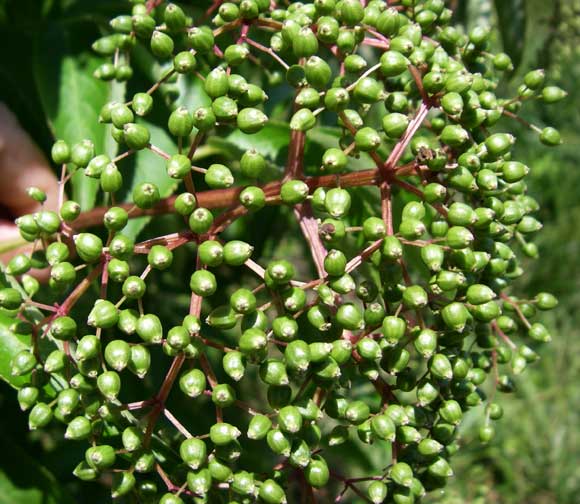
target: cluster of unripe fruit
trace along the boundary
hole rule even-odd
[[[138,150],[151,149],[172,178],[184,182],[172,199],[163,199],[154,182],[135,186],[129,205],[112,205],[98,216],[105,231],[90,233],[79,229],[92,223],[74,201],[62,202],[59,213],[43,211],[16,220],[23,237],[36,245],[34,253],[15,256],[6,268],[22,285],[0,290],[0,306],[21,316],[14,329],[31,335],[31,348],[13,356],[13,375],[27,377],[17,396],[33,430],[57,421],[66,425],[66,438],[89,441],[90,445],[74,473],[85,481],[113,470],[112,496],[139,495],[139,502],[285,502],[300,490],[329,503],[331,493],[351,490],[370,502],[416,503],[430,490],[443,487],[453,473],[449,460],[458,449],[457,428],[467,410],[479,407],[483,412],[480,440],[490,442],[503,409],[493,400],[496,391],[509,392],[516,386],[513,378],[539,357],[535,347],[550,340],[549,331],[533,318],[558,303],[548,292],[525,300],[506,293],[512,280],[523,274],[521,256],[537,257],[537,250],[530,238],[540,227],[537,202],[525,192],[528,167],[512,157],[513,135],[489,132],[502,118],[513,119],[529,98],[553,104],[566,96],[561,89],[545,85],[541,69],[527,74],[516,98],[502,100],[494,94],[500,73],[511,69],[507,54],[489,54],[489,31],[477,27],[467,35],[450,25],[451,14],[442,1],[316,0],[311,3],[245,0],[217,3],[212,27],[187,15],[189,5],[136,3],[132,13],[111,20],[112,33],[96,41],[93,49],[114,59],[95,71],[99,79],[129,80],[131,49],[143,44],[166,65],[166,74],[148,91],[135,94],[128,103],[108,102],[100,113],[123,152],[114,159],[96,151],[90,138],[72,146],[57,140],[51,153],[54,163],[99,180],[102,191],[113,196],[123,187],[122,162]],[[257,149],[248,149],[234,166],[217,163],[202,168],[191,164],[197,147],[213,132],[236,129],[249,136],[261,131],[269,121],[263,107],[269,99],[256,79],[257,68],[272,84],[287,85],[289,150],[286,172],[280,183],[263,184],[265,171],[273,160]],[[252,258],[253,244],[218,236],[234,219],[275,203],[294,207],[319,273],[314,279],[299,278],[293,258],[278,258],[261,266]],[[195,242],[197,265],[188,276],[192,307],[173,328],[142,308],[151,270],[172,272],[175,248]],[[179,106],[169,115],[167,128],[178,144],[175,154],[162,151],[140,118],[152,112],[156,91],[172,95],[172,85],[185,73],[201,80],[210,105],[191,110]],[[345,442],[384,445],[383,465],[367,477],[350,479],[329,463]],[[181,218],[179,232],[139,243],[122,233],[131,217],[169,210]],[[148,400],[123,395],[124,374],[146,377],[152,367],[169,369],[158,393]],[[164,404],[170,394],[181,394],[201,416],[216,418],[208,432],[189,432],[187,418],[174,418]],[[335,145],[326,149],[316,166],[304,166],[304,146],[318,125],[338,126]],[[247,266],[257,274],[256,284],[227,286],[220,283],[220,270]],[[381,194],[362,218],[350,208],[363,193],[348,189],[355,185],[377,185]],[[244,461],[243,452],[255,450],[272,461],[269,473],[256,473]],[[561,143],[557,130],[531,126],[547,146]],[[157,435],[158,416],[166,415],[177,434],[168,438]],[[32,268],[49,268],[49,290],[27,273]],[[92,300],[89,315],[81,317],[73,307],[84,296]],[[350,169],[353,158],[366,159],[372,169],[357,174]],[[243,397],[241,384],[251,380],[260,393]],[[230,291],[229,303],[215,306],[212,295]],[[110,299],[111,284],[120,284],[121,299]],[[146,254],[146,269],[137,272],[137,254]],[[44,193],[32,187],[30,196],[43,203]],[[59,301],[53,305],[37,303],[37,295]],[[89,290],[93,283],[102,287],[97,297]],[[196,193],[195,186],[203,183],[209,190]],[[393,201],[407,201],[395,213]],[[221,214],[214,209],[233,204]]]

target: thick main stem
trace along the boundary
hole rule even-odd
[[[307,177],[303,179],[312,191],[319,187],[333,187],[338,184],[342,187],[350,187],[375,185],[378,179],[378,169],[373,169],[352,172],[339,176],[329,175],[314,177]],[[196,197],[198,206],[210,209],[225,208],[239,203],[239,195],[244,188],[240,186],[228,189],[219,189],[197,192]],[[98,207],[82,213],[72,224],[73,229],[78,230],[102,224],[102,220],[109,207]],[[137,208],[130,214],[129,218],[158,215],[174,212],[175,195],[162,200],[151,209],[141,209]],[[276,181],[260,186],[267,197],[266,205],[277,205],[281,203],[279,197],[282,181]],[[117,205],[128,210],[134,206],[130,203]]]

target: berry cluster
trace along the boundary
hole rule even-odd
[[[442,0],[315,0],[311,3],[262,0],[215,1],[207,12],[212,24],[188,14],[190,6],[150,0],[111,20],[112,33],[94,42],[94,51],[112,58],[95,71],[99,79],[125,81],[132,77],[131,59],[135,46],[147,47],[166,69],[160,80],[125,103],[108,102],[99,114],[122,151],[113,159],[95,150],[90,138],[74,145],[56,141],[51,159],[62,168],[59,213],[43,210],[16,220],[23,237],[34,244],[34,253],[15,256],[6,272],[19,278],[21,286],[0,290],[0,306],[19,314],[18,330],[31,335],[31,347],[14,356],[11,373],[24,379],[17,396],[33,430],[55,421],[66,425],[67,439],[89,441],[85,456],[73,473],[85,481],[110,472],[113,496],[138,495],[138,502],[212,502],[281,504],[305,495],[308,502],[339,502],[355,493],[365,502],[415,503],[453,475],[449,459],[458,450],[457,429],[466,410],[482,409],[480,440],[490,442],[503,409],[493,401],[496,392],[514,391],[514,377],[539,357],[535,348],[551,339],[548,330],[534,319],[539,311],[556,307],[556,299],[546,292],[524,300],[510,293],[510,283],[523,274],[522,258],[538,256],[530,237],[541,228],[536,200],[526,194],[527,166],[513,158],[514,137],[495,128],[514,119],[536,131],[545,145],[559,145],[558,131],[529,124],[517,114],[526,100],[558,102],[566,93],[546,84],[543,70],[528,72],[517,96],[503,100],[494,93],[501,74],[512,67],[508,55],[489,53],[490,30],[475,28],[468,35],[450,25],[452,14]],[[269,205],[289,206],[312,257],[314,278],[303,278],[296,257],[280,257],[260,265],[250,242],[226,239],[222,233],[238,219]],[[257,148],[249,148],[238,161],[197,166],[195,155],[211,136],[238,130],[250,139],[269,124],[270,115],[284,116],[289,133],[286,167],[280,179],[266,184],[264,173],[273,160]],[[195,252],[194,266],[184,281],[191,291],[190,308],[173,328],[143,306],[154,271],[176,271],[174,252],[184,246]],[[198,81],[209,104],[192,110],[177,106],[168,118],[167,129],[175,139],[175,152],[165,152],[141,120],[155,109],[154,97],[175,98],[176,83],[187,77]],[[136,185],[129,203],[116,204],[115,195],[123,188],[124,164],[140,150],[152,150],[178,189],[166,199],[153,182]],[[385,457],[374,473],[355,478],[343,474],[335,450],[344,443],[381,445]],[[64,199],[65,184],[76,171],[97,180],[111,205],[83,212],[77,202]],[[179,226],[176,232],[138,243],[122,232],[131,218],[173,213]],[[153,398],[135,397],[123,392],[130,373],[145,381],[154,367],[166,374]],[[170,394],[190,403],[193,414],[212,419],[208,430],[192,432],[187,418],[177,418],[166,406]],[[311,136],[322,126],[337,133],[333,143],[312,167],[304,160]],[[243,455],[251,451],[270,461],[268,473],[257,472]],[[28,272],[31,267],[50,270],[49,286],[41,286]],[[284,90],[273,105],[262,87],[265,81]],[[254,272],[255,283],[239,284],[242,267]],[[80,298],[92,300],[89,314],[77,310]],[[357,199],[365,198],[366,213],[352,212]],[[31,187],[30,196],[43,203],[44,193]],[[216,294],[229,297],[228,304],[215,303]]]

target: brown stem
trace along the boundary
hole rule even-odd
[[[531,130],[536,132],[537,133],[541,133],[542,131],[540,128],[531,123],[527,121],[521,117],[509,111],[504,109],[502,112],[502,116],[503,115],[510,118],[515,120],[524,126]]]
[[[178,375],[185,360],[185,354],[180,354],[173,359],[171,366],[167,374],[155,399],[156,405],[149,416],[149,418],[145,434],[143,443],[145,447],[148,447],[156,424],[159,417],[165,408],[165,402]]]
[[[386,179],[381,182],[380,186],[381,200],[381,215],[384,222],[386,226],[386,232],[389,237],[394,234],[392,214],[392,196],[391,185]]]
[[[325,276],[324,262],[327,252],[321,240],[319,233],[318,224],[313,214],[309,203],[302,203],[294,207],[294,212],[300,226],[302,232],[309,245],[318,275],[321,278]]]
[[[185,354],[182,353],[174,357],[170,368],[159,390],[158,394],[154,397],[155,406],[150,415],[147,426],[144,438],[144,446],[148,446],[150,442],[155,426],[160,415],[165,409],[165,403],[181,369],[185,360]],[[201,310],[201,297],[193,293],[190,305],[190,313],[199,317]],[[198,256],[196,267],[199,269],[200,261]]]
[[[289,69],[289,65],[274,51],[270,48],[266,47],[259,43],[249,38],[245,38],[246,42],[250,45],[263,52],[269,55],[277,61],[280,65],[284,67],[285,71]]]
[[[284,179],[302,178],[302,167],[305,142],[305,132],[293,130],[290,137],[289,150],[285,176]]]
[[[265,274],[265,269],[260,265],[251,259],[248,259],[245,263],[246,266],[258,276],[263,279]]]
[[[418,196],[419,198],[424,199],[424,195],[422,191],[418,188],[407,182],[401,180],[397,178],[392,178],[392,182],[408,192],[412,193]],[[447,211],[443,205],[435,203],[431,204],[442,216],[447,217]]]
[[[152,94],[153,93],[166,81],[175,73],[175,69],[172,69],[166,73],[163,77],[149,88],[146,93],[148,94]]]
[[[188,439],[194,437],[173,414],[166,408],[165,408],[163,412],[166,417],[184,437]]]
[[[146,4],[147,12],[148,13],[149,13],[155,8],[160,5],[165,1],[163,0],[148,0]]]
[[[530,323],[521,310],[517,303],[515,302],[505,294],[501,292],[500,296],[502,300],[503,300],[512,306],[516,312],[518,316],[526,328],[528,329],[532,328]]]
[[[204,136],[205,136],[203,132],[199,131],[196,135],[193,140],[187,156],[190,160],[193,159],[194,156],[197,149],[203,140]]]
[[[344,112],[339,112],[339,116],[341,120],[346,127],[353,136],[356,134],[357,130],[354,126],[349,120]],[[383,164],[383,162],[380,158],[376,151],[371,151],[367,153],[373,160],[379,169],[380,169]]]
[[[417,131],[421,126],[429,111],[430,105],[424,102],[422,102],[417,111],[414,117],[410,122],[402,138],[396,144],[388,158],[384,164],[382,173],[386,175],[390,170],[394,170],[401,157]]]
[[[184,231],[186,232],[173,233],[141,242],[135,245],[134,252],[144,254],[148,253],[154,245],[163,245],[172,250],[194,239],[195,235],[189,231]]]
[[[494,330],[506,343],[512,350],[515,350],[517,347],[513,341],[499,328],[499,326],[496,321],[492,321],[491,325]]]
[[[335,479],[342,482],[347,488],[351,490],[366,502],[371,503],[370,499],[360,490],[347,478],[334,471],[330,471],[330,476]]]
[[[101,273],[103,268],[103,264],[100,264],[83,279],[69,295],[65,300],[59,307],[57,313],[60,315],[67,315],[76,303],[88,289],[92,283]]]
[[[307,177],[303,180],[309,187],[311,192],[318,187],[334,187],[338,184],[342,187],[350,187],[375,185],[378,179],[378,169],[370,169],[347,173],[339,176],[333,175],[328,175],[313,177]],[[242,187],[235,187],[227,189],[219,189],[197,192],[196,197],[198,206],[210,209],[224,208],[234,205],[238,206],[239,198]],[[78,230],[102,224],[102,220],[109,207],[97,207],[91,210],[81,213],[77,219],[72,223],[73,229]],[[175,195],[161,200],[153,209],[141,209],[137,208],[131,213],[130,218],[158,215],[174,212]],[[276,181],[261,186],[267,197],[266,205],[276,205],[280,204],[279,194],[282,181]],[[118,205],[128,211],[133,206],[130,202]]]
[[[349,261],[346,266],[346,273],[349,273],[353,271],[357,268],[377,250],[378,250],[383,242],[383,240],[381,239],[374,242],[366,248],[358,255]]]
[[[422,77],[420,71],[413,65],[409,65],[409,70],[421,95],[422,99],[424,103],[429,103],[430,99],[423,85],[422,81]]]

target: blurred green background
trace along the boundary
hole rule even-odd
[[[496,426],[497,438],[485,448],[478,441],[476,416],[468,416],[463,428],[462,449],[454,459],[455,477],[444,494],[430,496],[429,503],[515,503],[538,504],[579,502],[580,488],[580,268],[580,86],[580,0],[450,0],[457,10],[457,20],[467,28],[480,22],[494,28],[495,45],[509,53],[518,65],[504,91],[511,92],[521,76],[530,68],[546,68],[549,83],[565,88],[570,94],[563,104],[548,109],[527,103],[522,116],[540,127],[550,125],[560,129],[565,144],[550,151],[540,145],[534,133],[516,126],[518,156],[531,167],[530,191],[542,204],[540,217],[545,227],[537,241],[541,254],[540,259],[526,263],[527,274],[519,280],[519,291],[525,294],[547,289],[560,297],[559,309],[543,318],[556,337],[542,352],[540,361],[519,378],[517,394],[499,398],[507,413]],[[0,0],[0,99],[8,104],[44,151],[48,152],[53,139],[47,122],[46,87],[51,71],[48,58],[56,52],[66,56],[82,72],[93,64],[87,49],[115,12],[127,11],[127,5],[120,1],[56,0]],[[70,473],[81,453],[80,448],[46,432],[28,433],[26,415],[20,413],[13,389],[0,383],[0,503],[44,504],[73,502],[94,503],[109,501],[108,490],[98,483],[79,484]],[[59,34],[59,45],[47,44],[56,30]],[[46,68],[38,68],[39,54]]]

